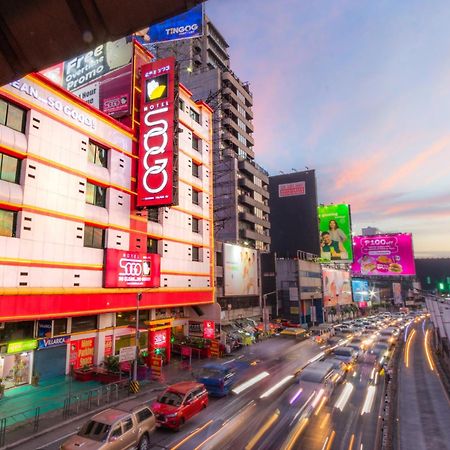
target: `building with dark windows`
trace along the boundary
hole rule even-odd
[[[214,257],[212,195],[212,110],[205,103],[193,100],[190,91],[181,85],[175,87],[172,124],[176,120],[174,143],[176,177],[172,183],[178,197],[175,203],[149,209],[137,207],[137,186],[141,179],[138,171],[141,112],[139,105],[134,110],[128,126],[100,111],[39,74],[32,74],[0,88],[0,375],[7,389],[30,382],[34,372],[43,379],[66,374],[73,368],[101,364],[106,356],[117,355],[122,347],[135,345],[136,308],[139,303],[140,347],[144,356],[157,350],[169,362],[172,335],[189,333],[190,325],[201,324],[216,308],[213,294],[214,274]],[[132,66],[129,80],[136,106],[141,92],[137,67]],[[144,63],[151,61],[151,56],[135,43],[135,57]]]
[[[297,258],[297,252],[302,251],[316,255],[320,254],[317,208],[317,192],[315,170],[304,171],[274,176],[269,177],[271,238],[271,250],[276,253],[278,257]]]
[[[229,297],[223,292],[225,269],[220,263],[224,258],[221,253],[224,243],[231,243],[265,252],[269,251],[271,240],[270,236],[268,174],[255,160],[253,114],[253,97],[249,84],[240,80],[230,67],[230,57],[228,51],[228,43],[211,21],[206,16],[203,36],[193,39],[155,44],[157,57],[176,56],[180,67],[180,80],[192,91],[194,99],[203,99],[213,108],[214,178],[214,233],[216,242],[217,280],[217,300],[225,311],[233,310],[237,316],[241,315],[245,317],[260,315],[260,303],[259,290],[257,295],[240,295]]]
[[[420,283],[422,290],[431,292],[437,294],[450,294],[450,258],[415,258],[416,275]]]

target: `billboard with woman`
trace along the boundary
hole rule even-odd
[[[345,204],[329,205],[322,205],[318,206],[318,211],[321,257],[320,262],[330,262],[330,261],[347,263],[353,261],[351,231],[350,205]]]

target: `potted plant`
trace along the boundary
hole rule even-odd
[[[110,356],[106,357],[103,363],[104,370],[97,370],[98,379],[101,383],[106,384],[112,383],[118,381],[120,378],[120,369],[119,356]]]
[[[84,382],[86,381],[90,381],[93,379],[94,375],[94,371],[92,367],[93,366],[84,365],[83,367],[76,369],[73,370],[73,376],[75,380]]]
[[[40,374],[38,373],[34,373],[36,374],[32,375],[31,381],[31,385],[36,387],[37,386],[38,386],[40,378]]]

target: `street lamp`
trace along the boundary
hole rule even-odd
[[[136,308],[135,337],[136,351],[133,369],[133,381],[137,381],[137,372],[139,353],[139,305],[142,297],[142,293],[138,291],[136,298]]]
[[[263,319],[263,326],[264,332],[267,332],[268,330],[268,317],[266,309],[266,304],[267,296],[271,295],[272,294],[276,294],[277,291],[271,291],[271,292],[264,294],[263,295],[263,309],[262,313]]]

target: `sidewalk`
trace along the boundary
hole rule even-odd
[[[205,359],[192,359],[192,365],[188,367],[178,358],[174,358],[168,366],[164,366],[162,370],[162,376],[160,380],[146,380],[140,382],[140,392],[131,396],[126,386],[116,394],[106,397],[105,393],[107,386],[94,381],[86,382],[75,381],[68,377],[62,377],[42,382],[37,387],[29,385],[14,389],[5,393],[5,397],[0,401],[0,448],[12,448],[47,432],[83,417],[89,417],[97,411],[119,404],[127,399],[138,398],[144,402],[169,385],[181,381],[193,379],[193,372],[211,360]],[[251,347],[244,347],[232,355],[214,360],[221,363],[246,354]],[[67,401],[70,393],[71,403],[67,408]],[[3,436],[5,440],[2,442],[2,430],[7,431]],[[75,399],[82,399],[78,403]],[[95,392],[102,393],[96,396]]]

